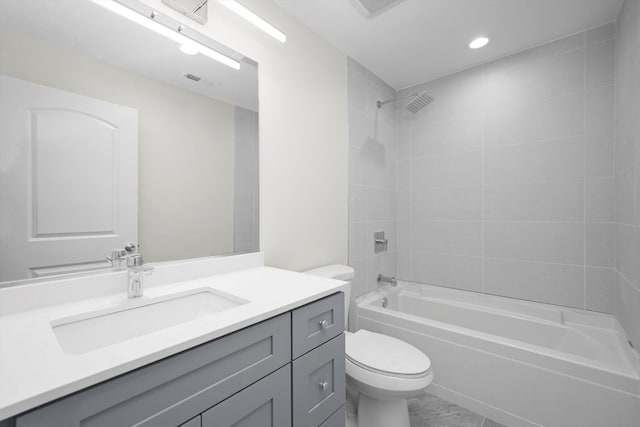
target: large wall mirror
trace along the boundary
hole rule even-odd
[[[258,250],[258,63],[198,33],[193,22],[177,30],[180,23],[135,0],[119,0],[115,3],[172,31],[168,37],[120,15],[93,0],[4,0],[0,2],[0,283],[64,274],[72,274],[111,267],[106,256],[130,242],[137,244],[147,263]],[[181,45],[171,34],[180,34],[198,43]],[[211,58],[219,53],[230,60],[226,65]]]

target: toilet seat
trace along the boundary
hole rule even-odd
[[[384,400],[406,399],[421,393],[433,380],[433,375],[429,358],[416,348],[405,342],[388,336],[371,332],[366,330],[360,330],[355,333],[346,333],[346,352],[345,363],[346,373],[352,384],[357,390],[377,399]]]
[[[431,363],[428,357],[417,348],[401,340],[385,335],[362,329],[354,333],[346,333],[346,347],[345,351],[346,359],[363,369],[376,373],[393,377],[415,379],[427,376],[430,371]]]

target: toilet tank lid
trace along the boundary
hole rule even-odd
[[[337,264],[334,264],[306,271],[304,272],[307,274],[329,278],[338,280],[349,281],[354,278],[354,269],[349,266]]]

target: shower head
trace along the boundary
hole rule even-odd
[[[409,111],[414,114],[418,113],[421,110],[426,106],[433,102],[435,99],[430,96],[424,91],[421,93],[409,103],[404,107]]]
[[[394,99],[391,99],[383,101],[377,100],[377,108],[380,109],[385,104],[407,98],[414,97],[414,99],[403,108],[407,109],[410,113],[416,114],[426,106],[433,102],[435,99],[430,96],[424,91],[422,93],[409,95]]]

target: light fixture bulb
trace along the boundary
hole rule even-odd
[[[127,19],[140,25],[165,37],[183,46],[188,45],[197,50],[197,52],[232,68],[237,70],[240,69],[240,63],[194,40],[189,38],[174,30],[154,20],[153,15],[150,17],[127,7],[113,0],[92,0],[92,2],[101,6]]]
[[[179,47],[179,48],[182,53],[189,55],[195,55],[199,53],[197,46],[196,46],[192,44],[184,44]]]
[[[286,35],[269,23],[236,1],[234,0],[219,0],[220,3],[228,8],[254,25],[280,42],[285,43],[286,41]]]
[[[478,37],[469,43],[469,48],[473,49],[477,49],[481,48],[485,46],[489,43],[490,39],[488,37],[482,36],[483,37]]]

